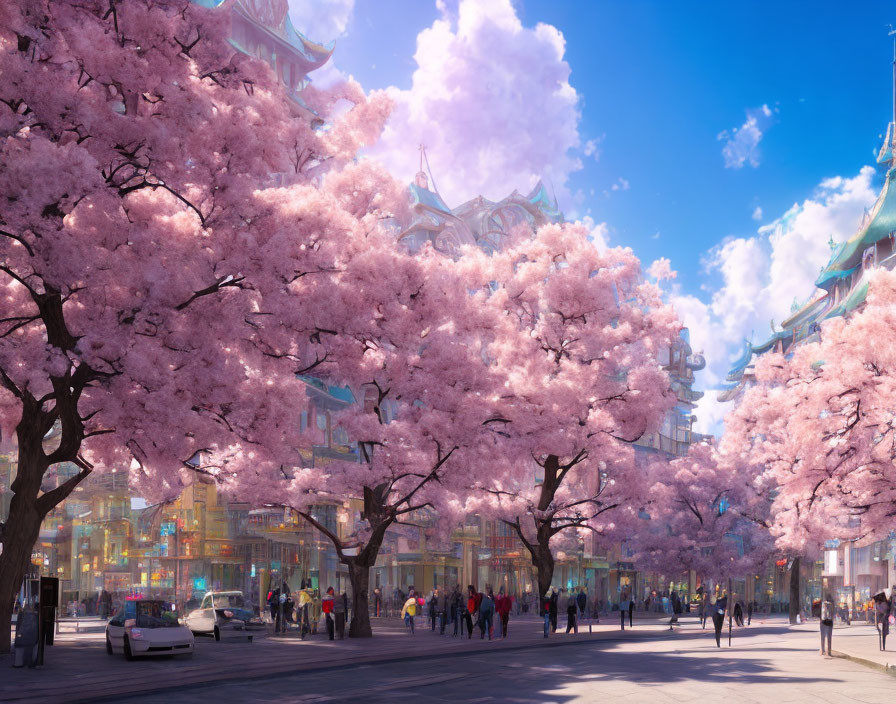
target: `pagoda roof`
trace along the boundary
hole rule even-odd
[[[269,0],[263,10],[268,12],[273,21],[264,21],[258,11],[247,6],[243,0],[237,0],[233,8],[253,24],[269,35],[281,45],[291,51],[299,61],[303,72],[307,73],[323,66],[333,53],[336,43],[323,44],[312,41],[296,30],[287,12],[283,12],[282,20],[275,24],[276,19],[282,11],[274,6],[273,0]],[[227,0],[191,0],[194,4],[215,10],[229,1]],[[230,44],[243,53],[250,53],[243,47],[231,40]]]
[[[827,288],[835,281],[851,274],[861,263],[862,254],[865,249],[883,238],[891,236],[896,230],[896,187],[892,184],[896,176],[896,169],[891,168],[887,173],[884,187],[869,217],[865,219],[859,229],[850,239],[835,250],[828,265],[823,269],[816,282],[817,287]]]
[[[808,302],[801,307],[787,319],[782,322],[782,327],[786,329],[791,329],[815,322],[825,310],[828,304],[829,300],[827,295],[823,295]]]

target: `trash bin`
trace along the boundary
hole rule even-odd
[[[14,646],[14,667],[33,667],[37,664],[38,658],[39,628],[39,617],[37,611],[30,609],[24,609],[18,613]]]

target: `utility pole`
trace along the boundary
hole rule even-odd
[[[727,605],[728,611],[729,633],[729,647],[731,647],[732,641],[732,614],[733,606],[732,604],[733,600],[732,583],[732,579],[733,578],[729,577],[728,584],[728,596]]]

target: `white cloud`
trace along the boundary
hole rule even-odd
[[[609,227],[606,222],[596,223],[590,215],[586,215],[581,221],[584,226],[589,230],[589,238],[595,245],[599,249],[607,249],[609,241]]]
[[[763,212],[761,206],[756,206],[751,216],[753,220],[757,221],[761,221],[763,216]]]
[[[622,177],[619,177],[616,182],[612,185],[611,190],[616,191],[623,190],[621,191],[629,190],[630,184],[628,180]]]
[[[569,174],[583,167],[575,152],[582,147],[579,132],[579,95],[569,83],[570,67],[564,59],[565,39],[555,27],[540,23],[532,27],[523,26],[510,0],[461,0],[455,9],[440,4],[441,18],[419,33],[414,58],[417,64],[410,90],[389,89],[396,106],[379,144],[370,150],[400,179],[410,181],[419,167],[418,145],[425,144],[437,187],[448,204],[453,206],[479,194],[492,199],[503,198],[515,189],[526,192],[541,178],[555,189],[563,207],[570,207],[572,199],[566,186]]]
[[[607,134],[602,134],[600,137],[587,140],[584,145],[583,150],[584,156],[593,157],[595,161],[599,161],[601,154],[601,148]]]
[[[683,321],[690,329],[692,347],[706,355],[707,368],[697,375],[698,386],[711,389],[722,385],[732,360],[739,355],[745,337],[757,344],[771,336],[771,320],[779,330],[781,321],[789,317],[794,299],[802,304],[818,290],[813,286],[820,269],[830,258],[829,238],[841,241],[851,236],[861,219],[865,208],[873,204],[877,194],[872,182],[875,173],[873,167],[864,167],[856,177],[825,179],[811,197],[794,206],[770,224],[759,228],[754,236],[726,239],[707,253],[705,263],[708,271],[721,277],[721,284],[711,291],[709,303],[693,295],[677,294],[672,300]],[[697,411],[697,429],[702,432],[720,431],[719,420],[732,404],[718,404],[714,395],[708,392]]]
[[[355,0],[289,0],[289,7],[290,17],[296,29],[305,36],[312,41],[326,44],[338,38],[344,34],[353,15]]]
[[[765,131],[771,126],[773,111],[765,104],[757,108],[746,111],[746,121],[739,127],[724,131],[717,135],[717,140],[725,142],[722,151],[726,168],[740,169],[746,163],[755,168],[759,166],[760,162],[759,144]]]

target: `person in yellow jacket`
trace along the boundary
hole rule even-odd
[[[298,612],[297,614],[299,622],[300,636],[303,641],[306,635],[311,632],[311,609],[313,604],[312,591],[309,589],[303,589],[299,592],[298,605]]]
[[[417,600],[413,595],[407,599],[403,607],[401,614],[406,626],[410,627],[410,632],[414,635],[414,619],[418,606]]]

